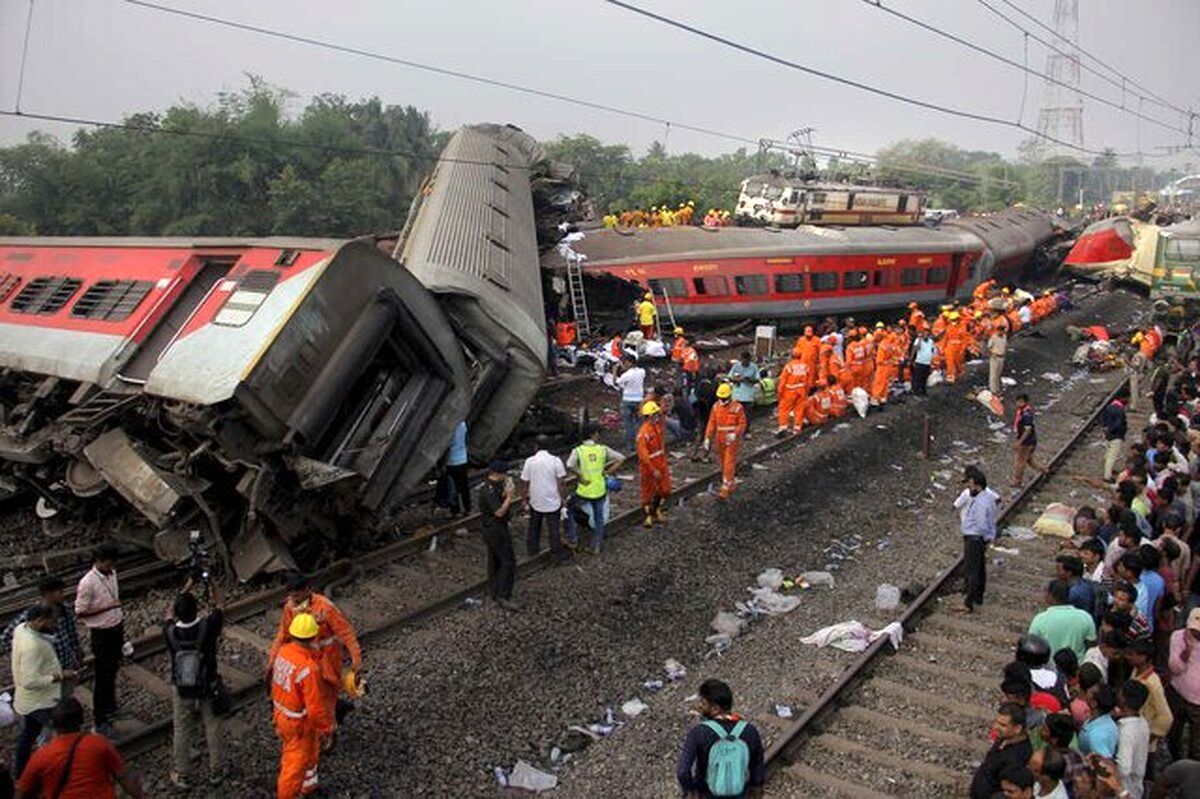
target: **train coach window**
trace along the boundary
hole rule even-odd
[[[848,271],[843,274],[842,287],[845,290],[859,290],[868,288],[869,282],[869,272],[856,270],[854,271]]]
[[[32,279],[21,289],[11,302],[11,310],[15,312],[34,314],[53,314],[62,309],[83,283],[80,279],[60,276],[45,276]]]
[[[735,286],[737,294],[742,295],[760,295],[768,293],[768,283],[766,275],[742,275],[740,276],[735,276]]]
[[[900,276],[900,286],[908,286],[921,285],[924,281],[924,270],[920,268],[906,268],[901,271]]]
[[[711,276],[709,277],[699,277],[693,278],[693,286],[697,295],[702,296],[723,296],[728,294],[728,288],[726,279],[722,276]]]
[[[942,284],[946,282],[949,275],[949,271],[947,267],[934,267],[927,270],[926,281],[926,285],[937,284]]]
[[[240,326],[246,324],[265,300],[278,281],[278,273],[263,270],[251,270],[244,275],[214,318],[214,324],[226,326]]]
[[[686,296],[687,292],[685,279],[681,278],[657,278],[648,280],[648,285],[653,293],[660,296],[665,295],[672,298]]]
[[[801,293],[805,291],[805,275],[802,273],[785,273],[775,275],[774,283],[776,293]]]
[[[1200,240],[1194,239],[1171,238],[1167,240],[1164,255],[1165,259],[1181,261],[1193,261],[1200,260]],[[4,293],[0,289],[0,294]]]
[[[143,280],[106,280],[97,282],[88,287],[71,308],[71,317],[108,321],[120,321],[128,318],[146,296],[154,285],[153,281]]]
[[[838,289],[838,274],[835,272],[819,272],[810,274],[810,289],[815,292],[824,291],[834,291]]]
[[[21,278],[18,275],[11,273],[0,274],[0,302],[5,301],[21,282]]]

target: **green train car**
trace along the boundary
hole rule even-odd
[[[1150,290],[1150,297],[1154,302],[1157,317],[1166,322],[1168,330],[1182,329],[1189,319],[1194,319],[1200,310],[1200,218],[1161,228],[1157,236]]]

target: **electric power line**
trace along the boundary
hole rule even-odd
[[[1105,151],[1085,148],[1042,133],[1022,123],[988,114],[956,108],[885,89],[862,81],[849,78],[799,63],[663,15],[648,10],[621,0],[604,0],[609,4],[646,18],[722,45],[728,48],[807,74],[900,102],[954,116],[1021,130],[1031,135],[1080,152],[1095,155],[1106,155]],[[1123,157],[1158,157],[1162,154],[1138,152],[1122,152],[1114,154]]]
[[[1118,84],[1102,75],[1096,74],[1124,91],[1126,83],[1142,90],[1145,94],[1132,93],[1136,96],[1156,100],[1155,104],[1178,112],[1187,116],[1195,116],[1194,111],[1186,110],[1172,103],[1145,86],[1138,82],[1126,77],[1122,71],[1113,67],[1081,47],[1023,9],[1018,6],[1010,0],[1000,0],[1005,4],[1033,22],[1039,27],[1049,32],[1059,39],[1067,43],[1074,49],[1114,74],[1120,76],[1122,82]],[[1087,66],[1082,67],[1091,71]],[[1063,55],[1067,54],[1056,50]]]
[[[1188,129],[1177,127],[1154,117],[1148,116],[1107,98],[1079,88],[1049,74],[1041,72],[995,51],[915,17],[883,4],[883,0],[861,0],[866,4],[929,32],[965,47],[1025,73],[1067,88],[1097,102],[1167,129],[1186,135]]]

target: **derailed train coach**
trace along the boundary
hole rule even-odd
[[[348,552],[391,524],[394,511],[435,466],[460,419],[472,421],[472,455],[484,459],[505,439],[540,382],[545,366],[545,335],[530,182],[542,154],[533,139],[512,127],[483,125],[456,132],[423,188],[401,237],[356,240],[0,238],[0,496],[36,503],[38,514],[59,533],[96,523],[173,561],[187,557],[194,532],[225,569],[240,579],[292,566],[311,567]]]

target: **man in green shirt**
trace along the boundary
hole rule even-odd
[[[1051,653],[1055,653],[1064,648],[1072,650],[1081,662],[1096,637],[1095,625],[1091,615],[1070,604],[1069,597],[1069,587],[1065,581],[1055,579],[1049,583],[1045,596],[1048,607],[1034,617],[1029,628],[1029,633],[1038,635],[1045,639],[1050,646]]]

